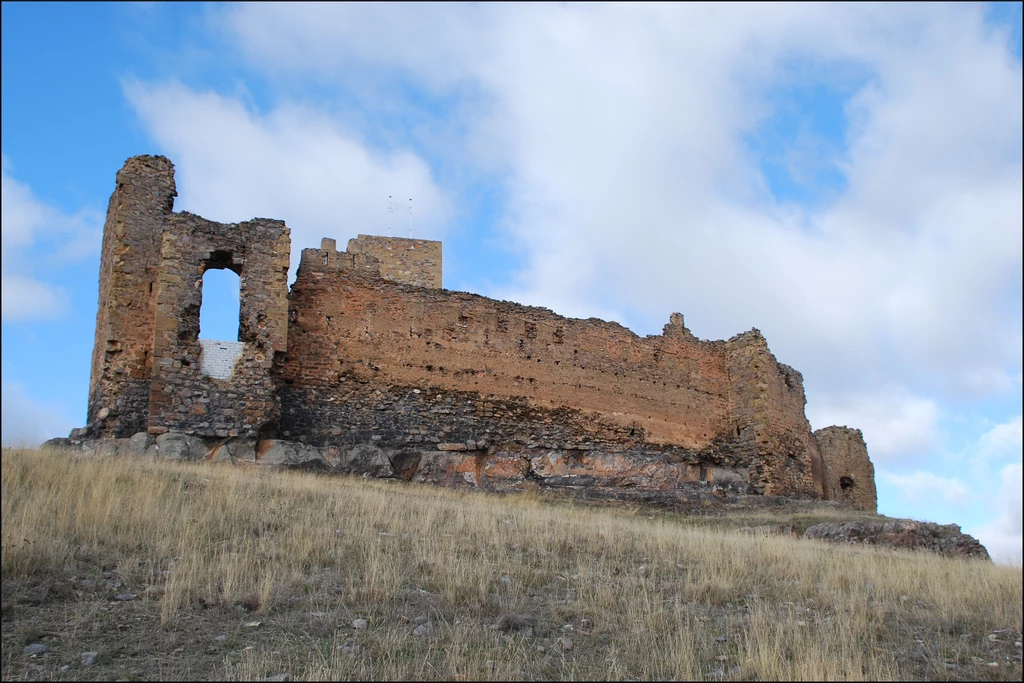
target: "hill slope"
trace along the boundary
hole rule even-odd
[[[728,527],[761,522],[803,524],[838,513],[772,511],[709,517],[627,508],[585,506],[527,495],[502,497],[389,482],[123,458],[76,458],[44,451],[4,450],[2,463],[3,679],[257,679],[284,674],[294,679],[712,679],[745,680],[872,679],[1021,680],[1021,570],[980,561],[739,532]],[[43,654],[24,653],[32,643],[46,646]]]

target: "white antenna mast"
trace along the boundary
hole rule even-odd
[[[406,204],[394,201],[391,195],[389,195],[389,202],[388,204],[389,218],[388,228],[389,238],[392,234],[392,219],[395,211],[408,211],[409,217],[409,236],[412,237],[412,201],[411,197]]]

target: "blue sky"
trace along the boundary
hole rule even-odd
[[[843,423],[863,429],[877,473],[881,513],[961,524],[1003,559],[1021,560],[1022,159],[1021,5],[598,5],[58,4],[5,2],[2,8],[3,285],[3,441],[41,441],[85,422],[102,222],[117,170],[132,154],[165,153],[177,165],[178,208],[228,222],[263,216],[285,219],[292,231],[294,255],[329,235],[341,243],[358,233],[386,233],[388,195],[413,198],[415,235],[445,241],[444,286],[548,307],[563,315],[615,319],[641,334],[656,334],[676,310],[700,338],[721,339],[757,326],[779,359],[803,372],[812,428]],[[205,285],[203,336],[233,338],[232,281]]]

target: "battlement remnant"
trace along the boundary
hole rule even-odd
[[[812,433],[804,412],[805,398],[801,373],[777,361],[756,328],[725,341],[700,341],[685,326],[682,314],[673,313],[661,334],[642,338],[617,323],[566,318],[545,309],[442,289],[442,245],[438,241],[359,235],[338,252],[336,239],[324,237],[319,248],[303,248],[294,284],[287,287],[291,235],[283,221],[260,218],[228,225],[173,211],[174,167],[164,156],[131,157],[118,175],[105,226],[87,428],[90,437],[130,440],[143,450],[161,446],[152,436],[171,433],[188,453],[260,464],[292,465],[450,485],[512,490],[530,485],[606,490],[638,490],[824,498],[874,510],[873,472],[859,431],[832,427]],[[203,273],[213,267],[238,272],[241,286],[238,342],[198,340]]]

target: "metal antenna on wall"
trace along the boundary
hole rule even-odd
[[[389,223],[388,225],[389,237],[391,237],[392,232],[392,219],[395,211],[408,211],[409,215],[409,236],[412,237],[412,200],[410,197],[408,205],[394,201],[390,194],[388,207],[389,215]]]

